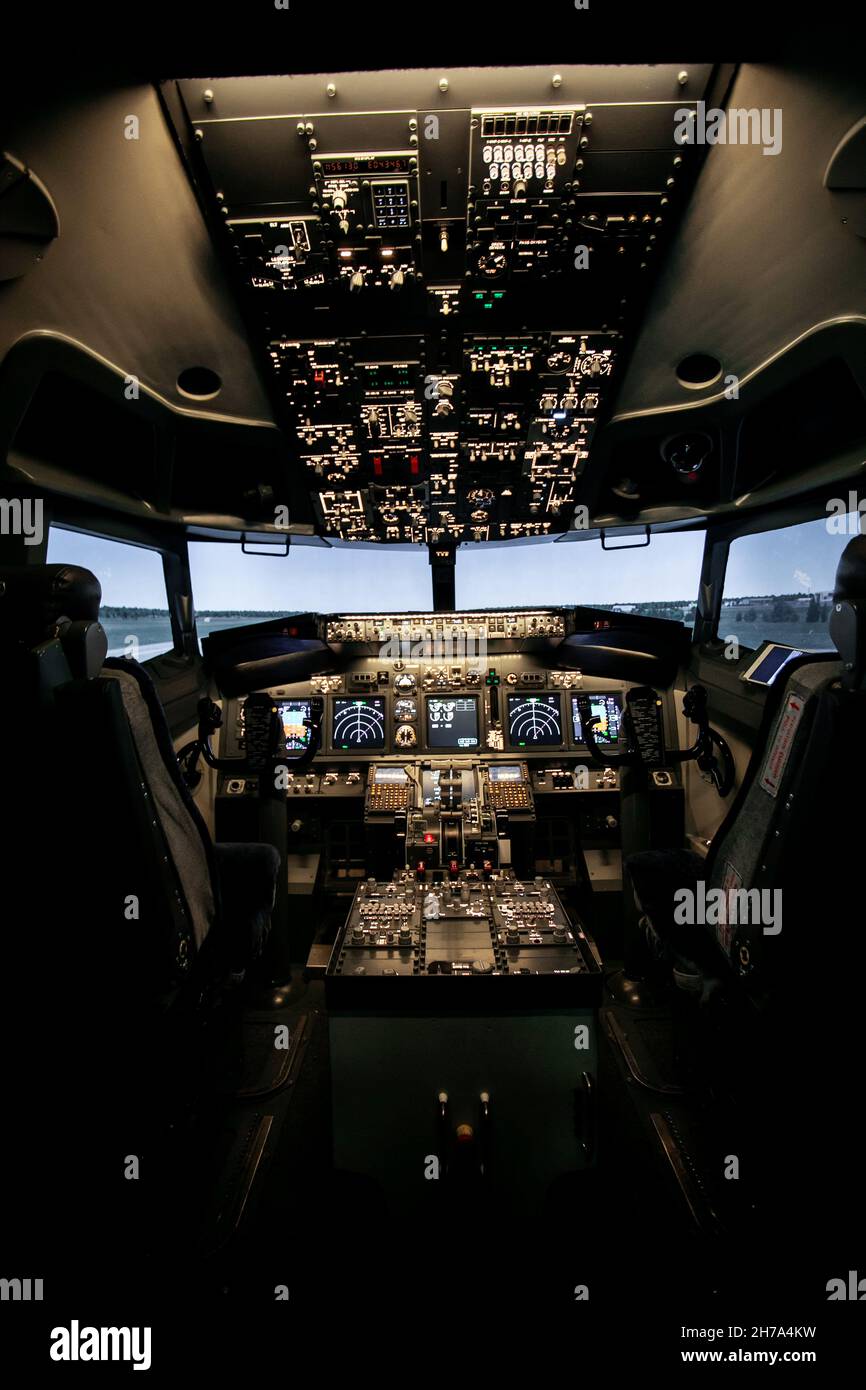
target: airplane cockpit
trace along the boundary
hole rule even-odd
[[[278,48],[251,66],[225,60],[68,83],[18,104],[0,124],[0,681],[6,739],[4,1094],[2,1332],[26,1363],[123,1359],[158,1373],[194,1354],[291,1341],[318,1313],[340,1328],[347,1302],[378,1339],[396,1315],[426,1339],[516,1321],[532,1343],[550,1318],[609,1354],[630,1327],[645,1366],[704,1359],[833,1361],[866,1288],[858,1077],[863,956],[860,793],[866,773],[866,501],[866,82],[845,62],[463,64],[384,66],[366,53],[332,71]]]

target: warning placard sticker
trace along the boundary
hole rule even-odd
[[[782,782],[796,732],[806,704],[800,696],[789,694],[777,727],[775,736],[765,762],[760,784],[771,796],[776,797]]]
[[[732,917],[736,916],[731,911],[732,894],[741,888],[743,881],[742,876],[730,861],[725,861],[724,868],[724,874],[721,886],[725,895],[724,908],[716,928],[717,940],[725,953],[729,955],[733,934],[733,928]]]

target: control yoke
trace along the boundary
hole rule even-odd
[[[683,714],[699,728],[695,744],[684,750],[665,749],[661,697],[650,687],[636,687],[627,692],[623,723],[627,746],[626,753],[610,753],[597,743],[593,727],[600,722],[599,716],[593,715],[589,695],[578,695],[578,707],[584,740],[594,761],[606,765],[657,768],[694,760],[701,771],[707,774],[721,797],[725,797],[734,785],[735,765],[730,748],[720,734],[710,726],[707,711],[707,689],[699,684],[686,691],[683,701]]]
[[[299,755],[290,757],[286,754],[282,723],[270,695],[253,694],[247,697],[245,709],[246,758],[218,758],[212,751],[210,739],[223,722],[220,708],[206,695],[198,704],[199,722],[196,739],[184,747],[177,757],[188,786],[194,789],[201,777],[196,765],[200,756],[213,769],[230,773],[235,776],[260,776],[279,765],[291,766],[293,773],[306,769],[312,762],[321,747],[324,700],[315,696],[310,699],[310,717],[302,722],[310,730],[308,746]]]

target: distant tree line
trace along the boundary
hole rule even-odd
[[[168,609],[125,606],[101,605],[100,614],[104,618],[120,620],[129,620],[141,618],[168,618]],[[242,610],[238,609],[220,610],[196,609],[196,617],[221,617],[268,618],[281,615],[282,610]]]

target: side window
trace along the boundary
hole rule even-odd
[[[841,554],[850,539],[859,533],[859,514],[837,514],[786,528],[743,536],[731,542],[717,635],[724,641],[735,637],[741,646],[754,649],[764,640],[776,641],[808,652],[833,649],[827,630],[836,570]]]
[[[171,629],[162,558],[158,551],[52,526],[49,532],[47,563],[69,563],[89,569],[97,576],[102,587],[101,621],[108,637],[110,657],[129,657],[143,662],[173,649],[174,643]]]

